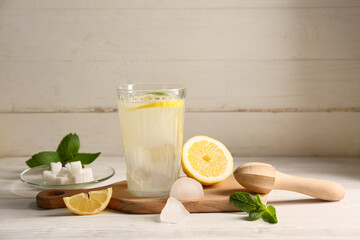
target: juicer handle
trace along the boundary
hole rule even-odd
[[[276,174],[274,189],[288,190],[304,194],[328,201],[338,201],[344,198],[345,194],[345,189],[340,185],[332,181],[316,179],[306,178],[288,175],[277,171]]]

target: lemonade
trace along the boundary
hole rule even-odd
[[[121,130],[122,134],[123,147],[127,170],[128,190],[134,194],[147,197],[163,196],[168,194],[172,185],[179,177],[181,165],[181,155],[183,136],[183,130],[185,95],[185,88],[181,89],[159,89],[159,86],[153,86],[158,90],[131,90],[127,89],[122,92],[118,87],[119,95],[119,99],[118,104]],[[140,88],[142,84],[131,85],[131,86]]]

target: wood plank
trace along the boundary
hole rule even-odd
[[[176,60],[180,61],[197,60],[301,59],[360,59],[360,6],[349,8],[286,8],[218,9],[84,9],[80,11],[76,9],[4,9],[0,10],[0,61],[68,61],[73,62],[96,61],[143,60],[151,61],[157,60]]]
[[[207,135],[223,142],[235,156],[359,156],[360,148],[360,113],[186,113],[185,121],[184,140],[196,135]],[[81,152],[95,152],[100,151],[105,155],[122,155],[120,130],[117,113],[96,113],[53,114],[0,114],[0,124],[1,128],[0,135],[0,156],[30,156],[40,151],[56,149],[58,143],[64,135],[70,132],[75,132],[79,134],[81,141]]]
[[[271,8],[292,7],[349,7],[360,6],[360,2],[357,0],[314,0],[310,1],[286,0],[268,0],[264,1],[254,0],[224,0],[220,1],[216,0],[184,0],[180,1],[174,0],[165,0],[161,1],[155,0],[120,0],[122,1],[114,0],[79,0],[75,1],[67,0],[30,0],[26,1],[18,0],[2,0],[3,6],[4,8],[27,9],[32,9],[36,8],[43,9],[110,9],[150,9],[159,8],[163,9],[194,8],[206,9],[211,8],[262,8],[267,7]]]
[[[0,112],[5,113],[40,112],[111,112],[116,111],[116,86],[120,83],[130,83],[136,81],[148,83],[154,82],[173,83],[179,82],[188,86],[187,103],[187,110],[193,112],[224,111],[352,111],[360,111],[360,61],[219,61],[172,62],[162,61],[160,62],[103,62],[81,63],[53,62],[1,62],[0,67]]]

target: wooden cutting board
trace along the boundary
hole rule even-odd
[[[153,198],[146,198],[133,195],[127,189],[127,181],[122,181],[104,187],[89,189],[65,190],[46,190],[39,193],[36,198],[37,205],[41,208],[50,209],[66,207],[62,199],[64,197],[72,196],[72,195],[84,192],[86,193],[90,191],[104,189],[109,187],[113,187],[113,194],[109,204],[108,208],[128,213],[145,214],[156,214],[160,213],[166,203],[168,196]],[[201,200],[181,201],[185,207],[190,212],[226,212],[239,211],[229,200],[230,195],[235,192],[247,192],[232,176],[220,183],[210,186],[204,186],[204,196]],[[267,194],[261,194],[262,200],[266,205],[267,198]]]

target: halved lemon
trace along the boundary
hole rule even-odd
[[[231,154],[224,144],[212,138],[205,136],[196,136],[189,139],[184,145],[182,153],[182,166],[183,170],[187,176],[195,179],[204,185],[211,185],[225,180],[228,176],[232,174],[233,168],[233,158]]]
[[[91,215],[96,214],[104,210],[107,206],[112,196],[112,187],[107,189],[96,191],[92,191],[87,194],[85,193],[81,193],[74,195],[70,197],[64,197],[63,199],[65,204],[67,208],[76,214],[83,215]]]

